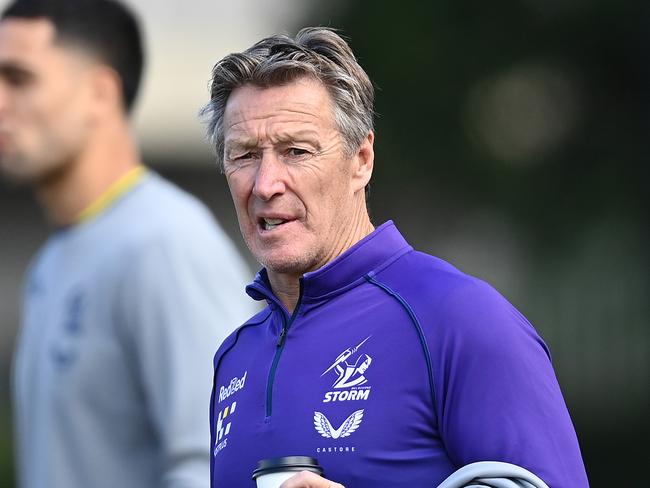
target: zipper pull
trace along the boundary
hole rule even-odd
[[[284,344],[284,340],[286,335],[286,331],[285,327],[282,327],[277,344],[275,345],[278,347],[282,346]]]

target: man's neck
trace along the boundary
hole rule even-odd
[[[283,304],[289,313],[293,313],[300,297],[300,278],[307,272],[316,270],[337,258],[355,244],[373,232],[374,228],[367,213],[364,199],[362,210],[359,211],[356,223],[351,229],[349,233],[349,238],[345,240],[342,248],[328,260],[316,268],[307,270],[303,274],[280,273],[276,273],[267,268],[267,274],[272,290],[275,295]]]
[[[273,292],[286,308],[289,313],[292,314],[297,305],[300,295],[300,279],[301,275],[291,275],[283,273],[275,273],[268,269],[268,277]]]
[[[101,196],[109,187],[129,171],[140,164],[138,152],[130,133],[125,127],[124,131],[118,131],[112,136],[92,145],[83,153],[60,170],[36,185],[36,195],[49,221],[56,226],[64,226],[76,223],[81,213],[85,209]]]

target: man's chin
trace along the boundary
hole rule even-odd
[[[47,167],[40,167],[24,165],[12,165],[0,163],[0,178],[13,186],[20,187],[24,186],[35,187],[44,187],[60,179],[65,173],[66,167],[62,165]]]
[[[270,256],[259,256],[258,260],[268,271],[273,273],[300,277],[307,272],[312,270],[312,260],[308,259],[304,256],[287,255],[281,256]]]
[[[23,172],[13,171],[4,167],[0,163],[0,180],[10,185],[10,186],[19,187],[31,185],[33,183],[33,179],[30,175]]]
[[[20,158],[6,156],[0,159],[0,179],[8,183],[13,186],[25,186],[34,184],[38,179],[38,175],[34,174],[34,170]]]
[[[276,274],[292,275],[301,276],[304,274],[303,267],[296,263],[291,262],[279,261],[261,261],[262,265],[269,271]]]

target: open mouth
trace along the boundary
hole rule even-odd
[[[286,220],[275,218],[262,218],[259,222],[261,228],[266,231],[269,231],[274,229],[281,225],[285,224],[288,221]]]

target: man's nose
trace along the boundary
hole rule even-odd
[[[284,193],[286,189],[287,168],[274,151],[269,150],[262,153],[261,160],[256,175],[253,190],[253,194],[260,199],[264,201],[268,201],[276,195]]]

